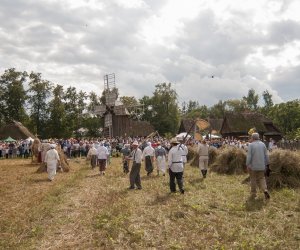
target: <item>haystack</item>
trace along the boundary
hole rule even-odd
[[[295,188],[300,187],[300,152],[285,150],[278,149],[273,151],[270,155],[270,164],[271,174],[267,179],[267,183],[269,188],[280,188],[284,187]]]
[[[227,146],[220,150],[220,151],[211,167],[212,171],[214,171],[221,174],[242,174],[246,172],[246,152],[243,150],[235,147]]]
[[[60,161],[60,166],[63,172],[69,172],[70,169],[69,164],[65,155],[63,151],[60,146],[57,146],[56,149],[59,155]],[[41,166],[37,169],[37,173],[39,173],[46,172],[47,170],[46,164],[45,163],[41,163]],[[57,167],[59,167],[58,165]]]
[[[39,139],[37,138],[35,138],[31,147],[32,155],[32,163],[38,163],[39,150],[40,148],[41,143]]]

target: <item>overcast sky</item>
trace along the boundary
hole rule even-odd
[[[179,95],[179,102],[194,100],[210,106],[220,100],[239,98],[247,94],[249,89],[254,88],[259,95],[266,89],[272,94],[275,103],[300,98],[300,0],[294,0],[158,0],[0,0],[0,73],[9,68],[14,67],[18,70],[41,72],[44,79],[67,86],[72,86],[87,92],[94,91],[100,94],[103,89],[103,78],[105,74],[115,73],[117,86],[121,95],[133,96],[140,98],[145,95],[152,95],[156,84],[164,82],[171,82]]]

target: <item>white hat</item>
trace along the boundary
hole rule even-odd
[[[176,138],[172,138],[170,142],[172,144],[179,144],[180,143]]]
[[[131,144],[134,145],[138,146],[139,145],[138,141],[135,141]]]
[[[53,149],[56,147],[56,144],[50,144],[50,148]]]

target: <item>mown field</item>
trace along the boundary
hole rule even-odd
[[[185,173],[185,195],[169,194],[168,176],[153,176],[147,177],[143,169],[142,174],[143,190],[126,190],[129,185],[128,177],[122,173],[120,158],[113,158],[105,176],[99,176],[97,169],[91,170],[84,159],[70,160],[71,169],[70,173],[58,173],[53,182],[47,182],[47,173],[35,174],[37,166],[31,165],[30,160],[0,160],[0,249],[300,249],[300,190],[284,189],[271,191],[271,201],[265,202],[262,195],[256,201],[248,201],[249,185],[241,183],[248,175],[228,176],[209,172],[207,179],[203,180],[197,168],[187,165]]]

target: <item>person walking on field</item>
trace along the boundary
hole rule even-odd
[[[199,159],[199,167],[202,174],[203,178],[206,178],[208,165],[209,155],[209,147],[207,143],[206,144],[206,140],[202,140],[198,147]]]
[[[175,138],[170,141],[172,147],[170,150],[168,154],[168,164],[169,170],[170,184],[169,182],[171,194],[176,192],[176,188],[175,179],[176,178],[179,189],[182,195],[183,193],[184,195],[183,176],[184,166],[182,156],[182,151],[180,150],[178,145],[179,143],[176,138]]]
[[[129,189],[135,189],[135,184],[137,188],[138,189],[142,189],[141,182],[140,173],[142,157],[142,152],[138,147],[139,145],[137,141],[134,141],[132,145],[133,149],[133,150],[130,157],[132,160],[133,161],[129,177],[130,179],[130,185]]]
[[[264,143],[259,140],[259,135],[258,133],[254,133],[251,135],[252,141],[249,145],[247,154],[246,165],[248,170],[250,174],[251,192],[250,197],[252,199],[256,198],[256,194],[257,184],[263,193],[264,191],[265,200],[270,199],[270,195],[267,188],[265,176],[266,165],[270,164],[269,163],[269,158],[267,149]]]
[[[51,143],[50,148],[46,153],[44,162],[47,164],[48,179],[51,181],[53,181],[55,174],[56,176],[56,170],[59,163],[60,165],[60,159],[57,150],[55,149],[56,145],[52,144]]]
[[[129,171],[129,157],[131,152],[130,148],[130,144],[125,144],[123,148],[122,148],[120,152],[122,153],[122,157],[123,169],[123,173],[127,174]]]
[[[162,147],[160,142],[157,142],[157,148],[155,150],[155,155],[157,163],[157,175],[159,175],[160,170],[163,174],[163,176],[165,176],[166,168],[166,152],[165,148]]]
[[[91,148],[89,150],[87,155],[87,159],[91,160],[90,161],[91,167],[93,169],[96,167],[97,163],[97,150],[94,144],[92,144]]]
[[[145,159],[145,169],[147,173],[147,177],[148,176],[153,172],[153,164],[155,152],[154,148],[151,146],[151,142],[147,142],[147,145],[143,151],[142,155],[142,159]]]
[[[107,148],[102,144],[104,143],[100,143],[100,145],[97,150],[98,160],[99,167],[100,173],[100,175],[105,175],[106,166],[108,155],[109,157],[109,152]]]

